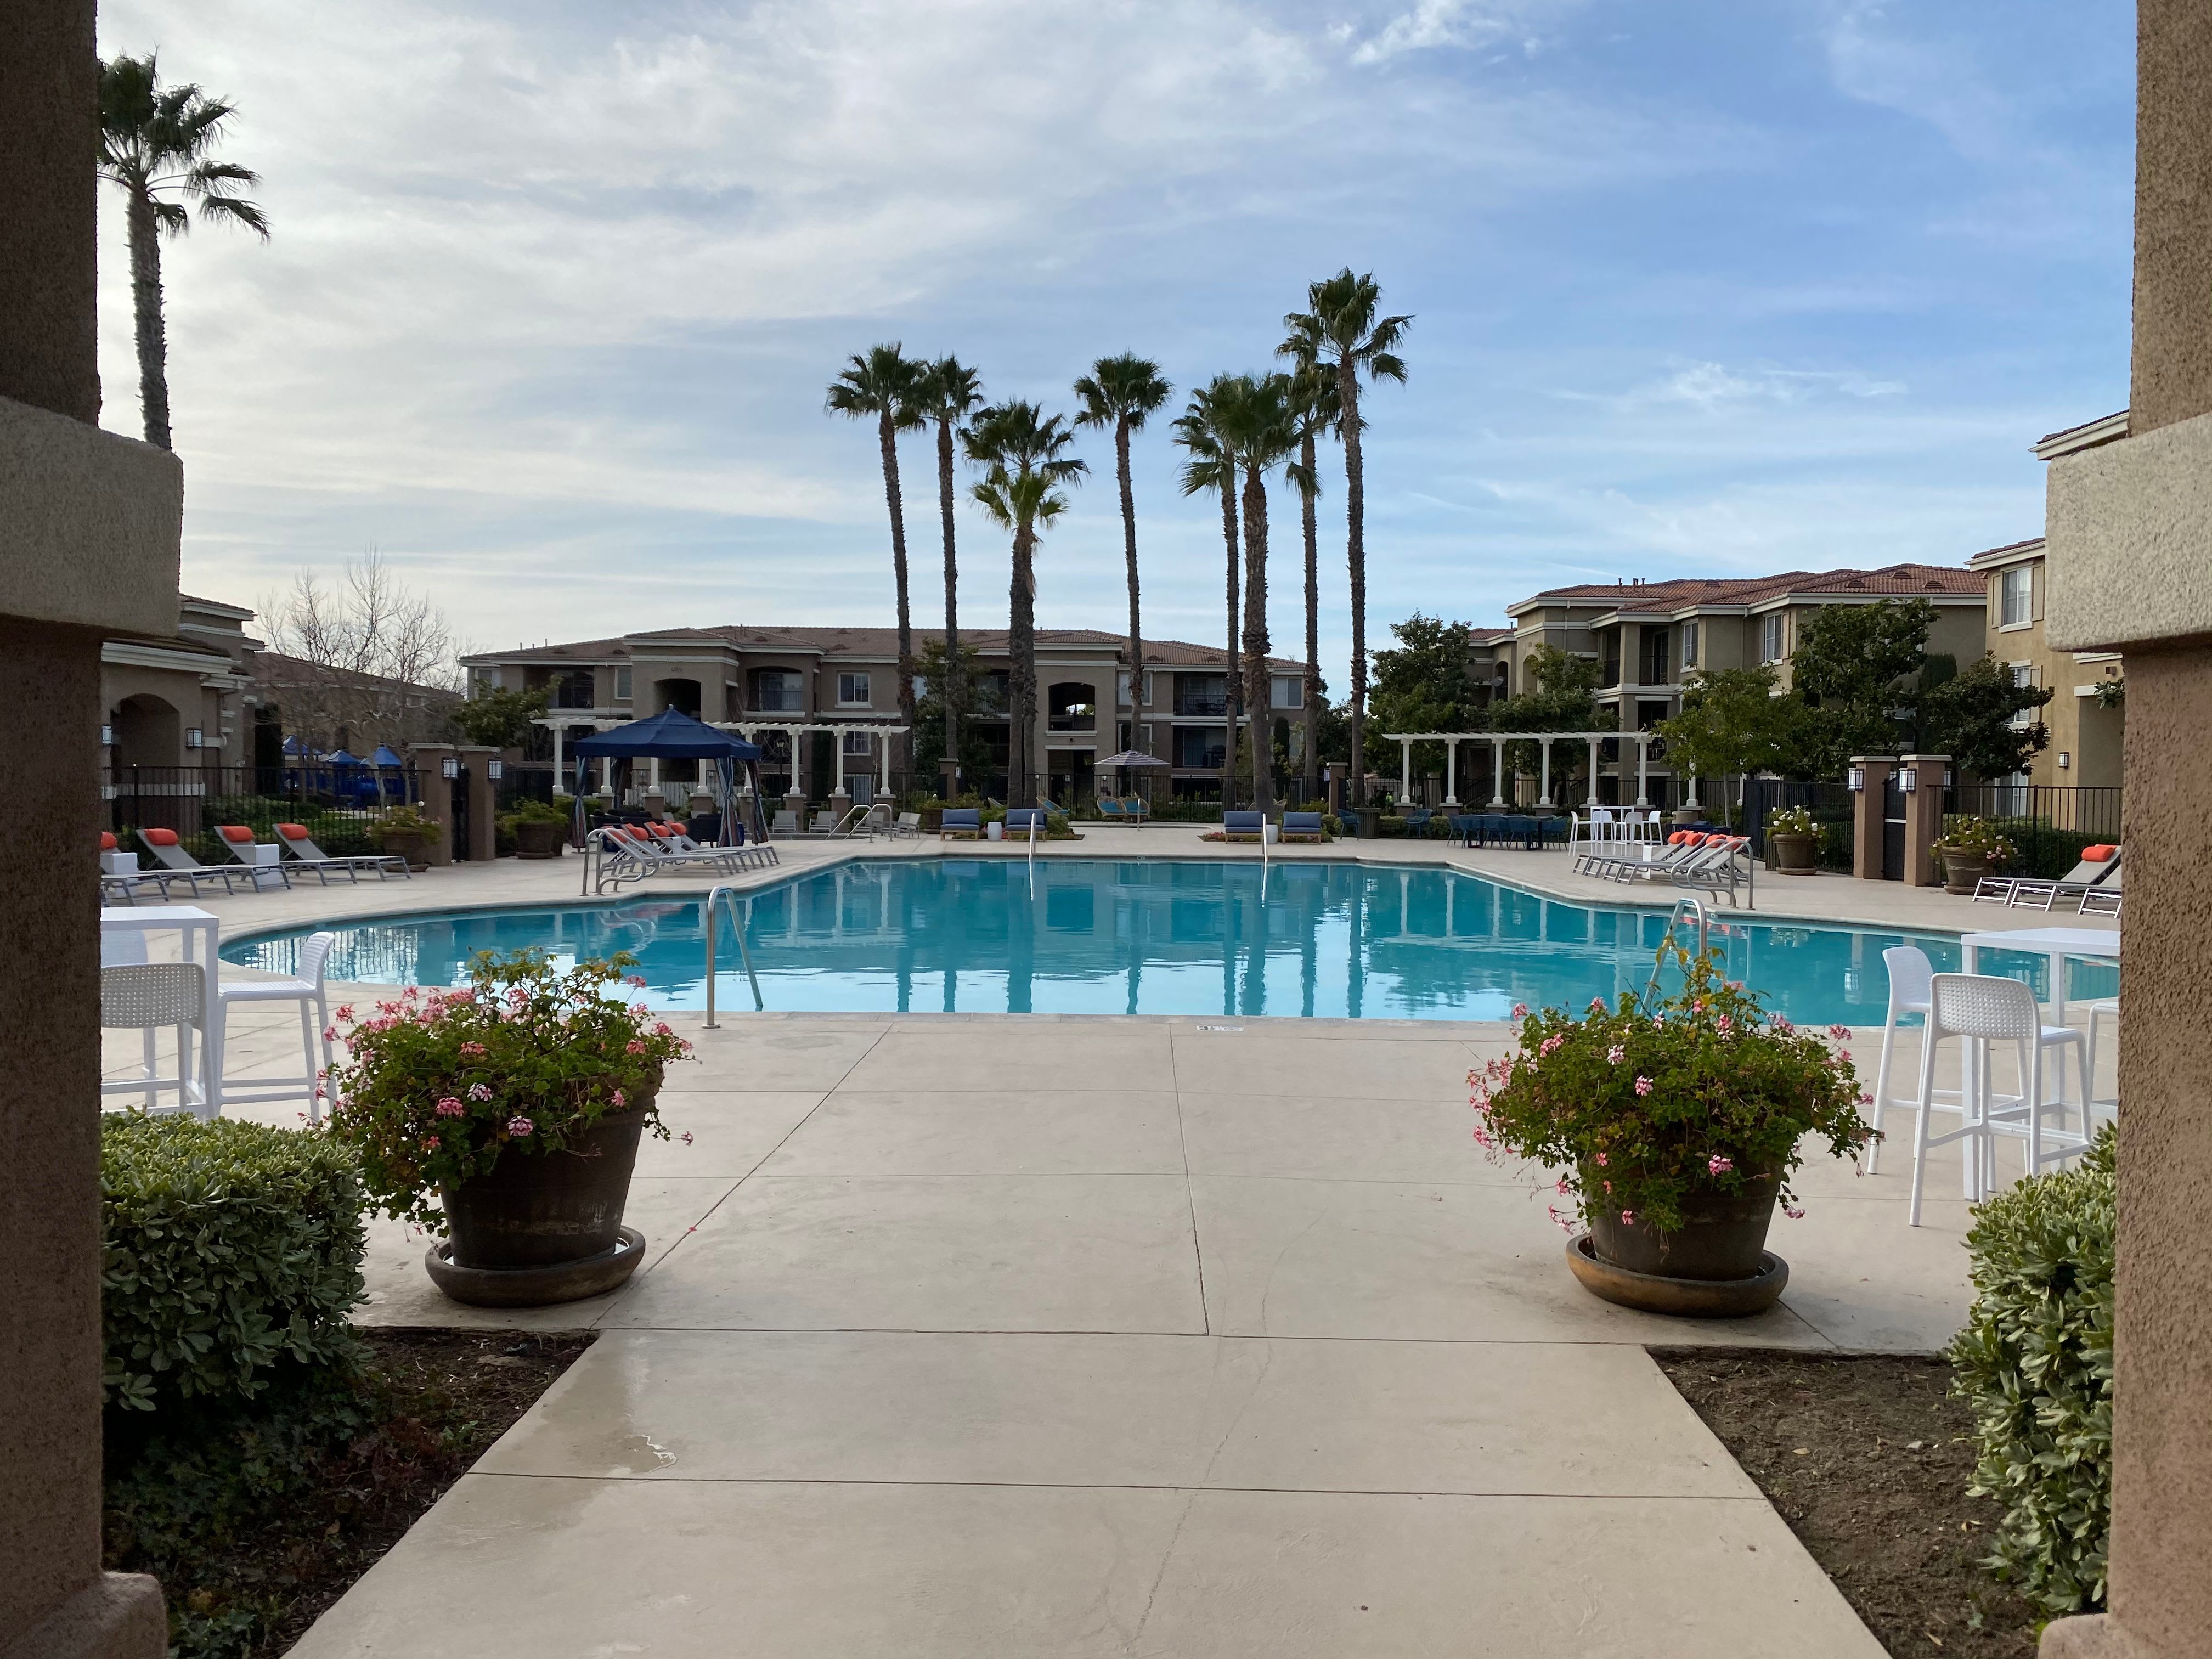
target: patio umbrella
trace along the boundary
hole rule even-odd
[[[1133,770],[1143,769],[1170,769],[1172,763],[1131,748],[1097,763],[1101,767],[1117,768],[1122,771],[1125,789],[1130,786],[1129,775]]]
[[[358,766],[366,763],[343,748],[329,754],[324,757],[325,763],[334,766]]]
[[[380,745],[369,758],[368,763],[380,767],[402,767],[406,763],[387,745]]]

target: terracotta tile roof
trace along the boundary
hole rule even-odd
[[[2012,555],[2040,553],[2045,548],[2045,538],[2039,536],[1980,551],[1969,559],[1970,566],[1978,570],[2008,562]]]
[[[1984,577],[1969,568],[1901,563],[1875,569],[1845,568],[1818,573],[1799,571],[1764,577],[1739,579],[1678,579],[1655,582],[1577,585],[1543,591],[1512,608],[1516,610],[1543,601],[1602,602],[1626,612],[1668,612],[1698,605],[1748,606],[1790,596],[1864,595],[1871,598],[1913,596],[1928,593],[1980,596],[1986,591]]]
[[[893,627],[759,627],[732,625],[704,629],[685,628],[643,631],[626,636],[472,653],[462,660],[471,665],[628,661],[635,646],[642,649],[654,643],[722,643],[751,654],[767,655],[783,651],[880,661],[895,657],[897,635]],[[1147,638],[1144,643],[1146,664],[1161,667],[1221,667],[1225,660],[1225,648]],[[1127,636],[1097,630],[1036,629],[1036,641],[1041,648],[1073,646],[1115,647],[1123,644]],[[962,629],[962,644],[988,655],[1004,655],[1010,650],[1008,629]],[[942,629],[916,628],[912,631],[916,650],[942,638]],[[1304,666],[1298,660],[1270,656],[1270,667],[1291,670]]]

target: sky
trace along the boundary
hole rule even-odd
[[[1375,274],[1389,312],[1410,313],[1407,383],[1373,392],[1365,450],[1370,644],[1412,611],[1494,625],[1510,602],[1560,583],[1963,560],[2042,529],[2038,436],[2124,405],[2132,197],[2133,9],[2116,1],[1860,0],[761,0],[761,3],[106,2],[102,51],[158,51],[165,79],[197,82],[239,105],[222,153],[258,172],[273,238],[198,226],[165,251],[174,443],[185,465],[185,588],[246,605],[374,549],[479,649],[690,624],[890,624],[896,599],[874,431],[823,412],[823,389],[849,355],[883,341],[979,367],[988,392],[1073,411],[1071,384],[1097,357],[1133,350],[1157,360],[1178,396],[1134,443],[1146,635],[1213,641],[1224,629],[1218,503],[1180,495],[1168,417],[1214,374],[1265,369],[1309,283],[1346,266]],[[1109,439],[1085,434],[1093,470],[1039,557],[1039,625],[1123,629],[1127,609]],[[101,228],[103,423],[139,433],[124,218],[111,190]],[[915,624],[943,619],[933,447],[917,435],[903,449]],[[1340,695],[1350,641],[1340,460],[1322,465],[1322,672]],[[958,526],[963,623],[1004,625],[1007,540],[969,505]],[[1275,486],[1269,620],[1279,654],[1296,654],[1304,628],[1297,512]]]

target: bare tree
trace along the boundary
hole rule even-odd
[[[346,748],[361,750],[426,738],[436,733],[460,690],[455,636],[446,617],[427,595],[410,589],[373,549],[346,565],[337,580],[328,584],[313,571],[301,571],[288,592],[263,599],[258,620],[270,645],[257,667],[257,678],[270,701],[279,706],[287,732],[317,749]]]

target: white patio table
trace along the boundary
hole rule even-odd
[[[200,963],[205,969],[205,1006],[203,1013],[198,1109],[210,1118],[220,1112],[220,1080],[222,1074],[222,1022],[218,1015],[219,919],[211,912],[187,904],[143,907],[103,907],[100,915],[102,934],[176,932],[181,935],[182,961]],[[191,1056],[179,1055],[179,1075],[190,1075]]]
[[[2117,930],[2051,926],[2010,931],[1978,932],[1961,936],[1964,972],[1979,973],[1979,953],[1985,949],[2045,955],[2050,965],[2051,1024],[2064,1024],[2065,991],[2064,966],[2069,958],[2118,963],[2121,957],[2121,933]]]

